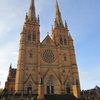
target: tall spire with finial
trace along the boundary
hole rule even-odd
[[[35,7],[34,0],[30,0],[30,6],[28,14],[28,20],[34,22],[36,22],[36,18]]]
[[[54,26],[57,27],[64,27],[62,20],[61,15],[59,8],[58,1],[56,0],[56,6],[55,17],[55,21]]]

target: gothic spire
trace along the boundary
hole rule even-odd
[[[30,0],[30,6],[28,14],[28,16],[27,16],[29,21],[36,22],[36,19],[35,8],[34,0]]]
[[[57,27],[64,27],[62,20],[61,15],[59,8],[58,1],[56,0],[56,4],[55,17],[55,22],[54,26]]]

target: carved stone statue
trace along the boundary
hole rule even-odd
[[[42,76],[41,75],[40,81],[40,85],[43,85],[44,81]]]

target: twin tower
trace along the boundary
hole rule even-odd
[[[78,98],[80,97],[80,84],[78,70],[75,54],[73,40],[69,32],[68,28],[67,23],[63,24],[62,18],[61,15],[59,8],[58,1],[56,0],[55,17],[54,25],[52,29],[52,37],[51,37],[48,35],[46,36],[42,42],[40,42],[40,22],[39,15],[37,19],[36,17],[34,0],[30,0],[30,5],[28,13],[27,12],[26,16],[22,31],[20,34],[20,40],[19,51],[17,67],[15,81],[15,93],[19,93],[27,94],[29,93],[34,94],[38,94],[38,98],[43,99],[43,95],[48,94],[72,94]]]

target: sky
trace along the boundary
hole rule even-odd
[[[75,50],[80,80],[81,85],[81,89],[84,90],[93,88],[97,85],[100,86],[100,0],[58,0],[59,6],[61,13],[63,21],[63,22],[66,20],[68,24],[68,27],[72,37],[73,37]],[[18,53],[19,45],[20,33],[22,29],[24,22],[25,16],[28,11],[30,2],[30,0],[1,0],[0,3],[0,82],[1,80],[0,88],[4,88],[4,84],[7,78],[9,67],[11,63],[13,68],[16,68],[17,64]],[[47,34],[48,31],[50,36],[51,34],[51,27],[54,23],[55,4],[56,0],[35,0],[36,13],[37,17],[39,14],[40,18],[40,25],[41,41],[44,39]]]

